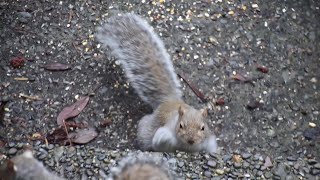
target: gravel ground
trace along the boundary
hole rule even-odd
[[[135,152],[139,149],[135,144],[137,121],[144,115],[151,112],[151,108],[141,101],[127,82],[120,67],[113,61],[106,61],[111,57],[100,48],[94,37],[95,28],[111,15],[121,12],[133,11],[146,17],[164,41],[178,72],[187,75],[188,80],[201,90],[210,101],[219,100],[224,102],[210,111],[210,120],[218,139],[220,150],[218,155],[177,153],[163,153],[164,157],[173,162],[176,173],[186,179],[320,179],[320,122],[319,117],[320,97],[319,93],[320,63],[319,30],[320,2],[316,0],[267,1],[226,1],[222,0],[208,1],[129,1],[102,2],[97,0],[63,1],[38,0],[34,1],[17,1],[5,0],[0,2],[0,97],[1,103],[7,102],[0,112],[0,147],[1,163],[7,157],[11,157],[20,152],[26,144],[30,144],[36,151],[36,157],[44,162],[47,166],[70,179],[79,179],[85,177],[92,179],[102,178],[109,173],[109,167],[130,152]],[[56,120],[60,111],[75,102],[79,96],[91,95],[89,103],[81,114],[72,120],[76,123],[82,123],[96,127],[99,134],[95,140],[80,146],[63,146],[34,139],[39,135],[45,136],[58,127]],[[184,98],[188,103],[198,107],[205,106],[187,85],[183,84]],[[43,66],[56,62],[69,65],[71,69],[64,71],[49,71]],[[26,59],[25,63],[16,69],[11,62],[15,57],[22,57]],[[107,126],[101,126],[107,121]]]

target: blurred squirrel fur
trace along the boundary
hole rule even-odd
[[[169,164],[161,159],[160,155],[156,155],[155,153],[140,153],[136,154],[132,153],[126,157],[119,161],[118,166],[111,168],[111,176],[108,180],[142,180],[140,179],[149,180],[170,180],[179,179],[172,170],[169,170],[174,168],[172,164],[171,167]]]
[[[35,158],[33,156],[32,151],[28,150],[23,153],[14,157],[11,159],[5,162],[0,168],[0,180],[63,180],[65,179],[59,177],[55,174],[47,170],[47,169],[43,164],[43,163],[39,161]]]

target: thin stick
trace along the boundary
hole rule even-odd
[[[195,94],[196,96],[200,98],[203,103],[206,103],[207,101],[207,99],[202,92],[197,89],[192,83],[188,82],[185,76],[180,73],[177,73],[179,77],[183,79],[183,80],[191,89]]]
[[[65,120],[63,120],[63,124],[67,137],[70,144],[72,147],[72,142],[70,138],[69,139],[69,134],[67,128]]]

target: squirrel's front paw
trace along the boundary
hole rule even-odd
[[[217,144],[216,137],[215,135],[211,135],[206,141],[205,148],[206,152],[211,153],[209,154],[213,153],[217,153],[218,146]]]
[[[168,128],[164,127],[160,127],[156,132],[152,140],[152,146],[155,151],[172,151],[174,147],[177,143],[175,136],[173,134]]]

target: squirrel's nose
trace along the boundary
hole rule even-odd
[[[194,140],[190,139],[189,138],[188,142],[190,145],[194,144]]]

